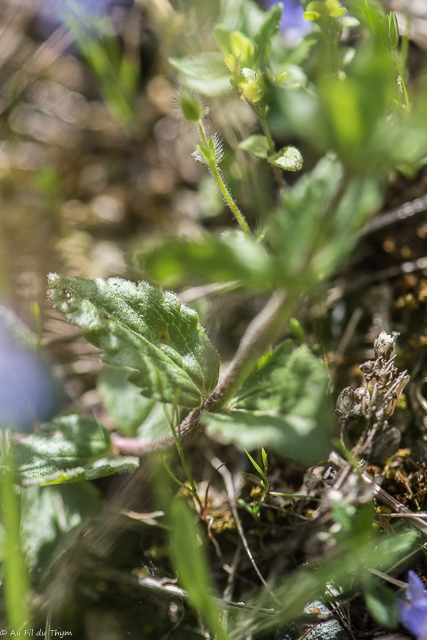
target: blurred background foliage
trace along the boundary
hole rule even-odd
[[[231,358],[246,327],[265,302],[264,293],[285,269],[278,259],[273,270],[262,248],[235,234],[233,219],[206,169],[192,158],[197,133],[181,122],[175,100],[181,61],[202,51],[214,77],[203,75],[203,66],[194,65],[192,83],[187,66],[186,82],[205,96],[211,131],[218,131],[223,141],[222,171],[245,216],[261,238],[266,234],[276,252],[298,259],[295,236],[287,239],[286,220],[278,218],[269,230],[264,223],[278,201],[278,192],[270,166],[238,148],[239,141],[260,132],[253,112],[228,91],[230,75],[223,64],[215,66],[209,52],[218,51],[213,29],[221,10],[230,26],[239,19],[239,2],[179,0],[0,0],[0,298],[39,334],[65,390],[64,406],[134,435],[140,423],[131,424],[118,401],[105,409],[100,397],[122,383],[112,371],[104,368],[98,390],[95,383],[101,368],[98,354],[45,300],[47,272],[92,278],[116,276],[149,280],[155,285],[179,291],[182,300],[197,308],[225,364]],[[354,209],[386,210],[423,196],[427,185],[425,158],[427,11],[419,4],[398,0],[386,3],[387,9],[396,9],[400,26],[411,36],[401,48],[414,105],[410,120],[381,117],[392,98],[396,70],[377,52],[378,43],[362,39],[369,26],[356,1],[343,3],[364,27],[344,26],[338,60],[329,61],[324,46],[315,37],[298,1],[285,0],[281,32],[274,41],[272,55],[277,76],[286,72],[282,87],[271,90],[269,121],[277,146],[296,145],[302,152],[306,172],[331,148],[360,182],[354,185]],[[331,283],[320,280],[310,302],[304,299],[299,312],[306,334],[296,320],[288,335],[320,352],[330,371],[349,383],[356,379],[355,364],[366,360],[372,339],[381,329],[402,331],[402,360],[408,367],[418,356],[426,344],[427,273],[420,268],[413,275],[398,270],[402,262],[425,258],[426,221],[419,218],[407,227],[366,238],[349,265]],[[122,612],[109,610],[116,597],[106,585],[114,576],[106,570],[98,590],[82,588],[63,621],[86,638],[121,639]],[[72,539],[71,524],[77,517],[72,509],[73,485],[46,492],[32,486],[25,529],[30,532],[41,508],[54,531],[58,509],[63,514],[64,529]],[[125,552],[128,539],[148,564],[166,555],[165,544],[148,533],[143,546],[127,529],[116,545],[116,524],[108,528],[100,555],[114,566],[131,564]],[[166,633],[175,614],[153,596],[153,614],[141,611],[131,586],[122,584],[124,607],[133,607],[128,637],[137,637],[143,615],[147,637],[160,638],[162,611]],[[336,229],[343,239],[336,256],[325,251],[319,258],[318,270],[331,273],[353,245],[343,218]],[[60,553],[61,545],[40,527],[35,532],[36,545],[48,554]],[[293,196],[285,196],[290,213],[307,197],[303,182]],[[47,566],[27,548],[31,569],[40,577]],[[159,423],[157,407],[144,401],[137,411]],[[320,74],[325,64],[348,74],[345,86],[340,77]],[[225,531],[231,519],[223,495],[218,507]],[[360,332],[345,338],[345,328],[360,317],[364,314]],[[300,223],[303,237],[315,214],[308,206]],[[101,507],[91,486],[86,497],[94,515]],[[204,459],[196,473],[198,481],[207,476],[211,467]],[[76,512],[85,524],[81,495],[75,495]],[[283,473],[287,480],[302,473],[290,465]],[[380,273],[395,268],[393,285]],[[286,173],[287,184],[293,185],[300,175]],[[243,276],[248,288],[227,281]],[[108,496],[113,489],[99,481],[98,487]],[[265,2],[252,10],[268,9],[272,2]],[[227,232],[207,238],[206,231]],[[316,305],[328,291],[327,303]],[[200,635],[187,630],[186,639]]]

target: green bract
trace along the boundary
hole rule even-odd
[[[179,99],[179,105],[182,113],[185,119],[190,122],[197,122],[202,117],[203,113],[203,108],[201,104],[197,99],[191,92],[184,88],[180,90]]]
[[[399,30],[396,13],[391,11],[386,17],[386,30],[387,42],[390,47],[395,48],[397,47],[399,40]]]
[[[164,293],[145,283],[136,284],[122,279],[112,278],[106,281],[100,278],[93,281],[79,277],[69,280],[57,274],[49,274],[50,289],[49,294],[56,309],[64,313],[68,320],[82,329],[87,340],[102,350],[105,363],[128,368],[130,381],[140,388],[142,394],[150,398],[189,408],[199,407],[216,385],[219,369],[219,356],[200,325],[197,313],[181,303],[175,294],[168,292]]]

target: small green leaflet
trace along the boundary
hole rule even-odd
[[[273,155],[268,157],[267,160],[269,163],[282,169],[290,171],[298,171],[302,169],[303,163],[303,158],[301,153],[295,146],[289,146],[282,149],[278,152]]]
[[[68,321],[81,328],[86,339],[101,350],[106,363],[130,369],[129,380],[138,387],[144,396],[163,402],[188,408],[197,408],[215,387],[219,371],[219,356],[201,326],[196,312],[183,304],[175,294],[158,290],[146,283],[137,284],[117,278],[90,280],[78,277],[69,280],[57,274],[50,274],[49,279],[50,286],[49,295],[56,309],[64,313]]]

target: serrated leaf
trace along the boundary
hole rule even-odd
[[[95,421],[76,415],[72,415],[56,419],[49,423],[45,424],[39,432],[31,435],[22,440],[15,445],[16,466],[23,481],[30,480],[43,484],[43,478],[57,473],[70,472],[77,467],[85,467],[108,454],[111,449],[111,440],[108,432]]]
[[[259,158],[267,158],[269,149],[268,141],[266,137],[262,135],[252,135],[238,143],[238,148],[251,154]]]
[[[164,241],[160,246],[153,248],[151,243],[139,253],[138,260],[144,272],[152,279],[163,286],[174,287],[189,279],[193,282],[227,282],[240,280],[242,287],[254,288],[260,290],[268,289],[274,280],[275,268],[263,246],[257,243],[241,231],[224,232],[220,237],[209,235],[195,239],[183,240],[173,239]]]
[[[230,80],[231,74],[224,62],[224,55],[220,52],[205,52],[193,57],[177,58],[169,60],[170,64],[179,72],[187,86],[206,96],[217,96],[226,94],[230,92]]]
[[[97,386],[107,411],[121,431],[123,435],[130,437],[137,436],[139,440],[152,441],[170,433],[170,427],[165,413],[165,409],[171,413],[171,407],[142,396],[139,388],[129,382],[128,377],[131,371],[124,368],[104,367],[98,378]]]
[[[143,395],[163,402],[190,408],[198,407],[216,385],[219,369],[219,356],[201,326],[196,312],[183,304],[175,294],[168,292],[164,293],[145,283],[136,284],[118,278],[89,280],[82,278],[67,279],[57,274],[50,274],[49,279],[51,288],[49,294],[55,308],[64,313],[69,321],[82,329],[87,340],[103,351],[103,358],[106,363],[132,369],[128,379],[140,389]]]
[[[369,612],[378,624],[388,629],[396,629],[398,622],[398,608],[396,600],[396,595],[383,585],[370,577],[363,585],[363,590],[366,606]]]
[[[57,471],[41,477],[25,478],[22,481],[22,487],[29,487],[37,485],[42,486],[49,486],[75,483],[85,481],[91,481],[111,475],[116,474],[133,473],[139,466],[140,458],[133,456],[121,456],[118,458],[112,457],[102,458],[88,464],[84,467],[76,467],[64,470]]]
[[[38,581],[47,573],[54,562],[70,548],[80,534],[101,511],[103,505],[94,486],[87,483],[82,483],[77,485],[68,485],[52,487],[33,487],[21,490],[21,519],[20,536],[23,549],[26,555],[26,562],[32,573],[34,579]]]
[[[271,155],[267,159],[269,163],[282,169],[290,171],[298,171],[302,169],[303,163],[303,158],[301,153],[296,147],[292,146],[287,146],[275,154]]]
[[[320,458],[326,454],[328,445],[328,426],[329,418],[326,402],[327,375],[321,362],[311,354],[305,345],[292,352],[290,340],[278,347],[264,365],[250,376],[230,403],[230,410],[215,414],[204,412],[203,417],[209,436],[219,436],[223,442],[232,442],[243,449],[270,447],[278,454],[293,458],[302,463],[308,463]]]

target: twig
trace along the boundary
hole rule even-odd
[[[289,318],[297,300],[297,295],[283,291],[276,291],[271,297],[267,304],[249,325],[241,341],[227,372],[214,391],[205,403],[205,409],[212,411],[218,411],[223,408],[249,374],[256,362],[279,337],[286,322]]]
[[[377,217],[364,226],[358,234],[358,236],[365,236],[385,227],[399,222],[409,217],[427,210],[427,194],[410,202],[408,202]]]
[[[234,486],[231,474],[225,465],[218,459],[212,456],[210,459],[211,464],[216,468],[218,468],[218,472],[222,475],[230,505],[236,524],[240,538],[250,561],[261,582],[269,594],[279,607],[281,604],[269,587],[267,583],[259,570],[251,552],[247,541],[237,512]]]
[[[361,475],[362,480],[368,485],[372,485],[373,496],[385,505],[390,507],[397,513],[408,518],[409,523],[425,535],[427,535],[427,525],[413,512],[377,485],[374,481],[366,472],[362,472]],[[333,464],[341,468],[345,467],[349,464],[336,453],[332,452],[328,460]]]

